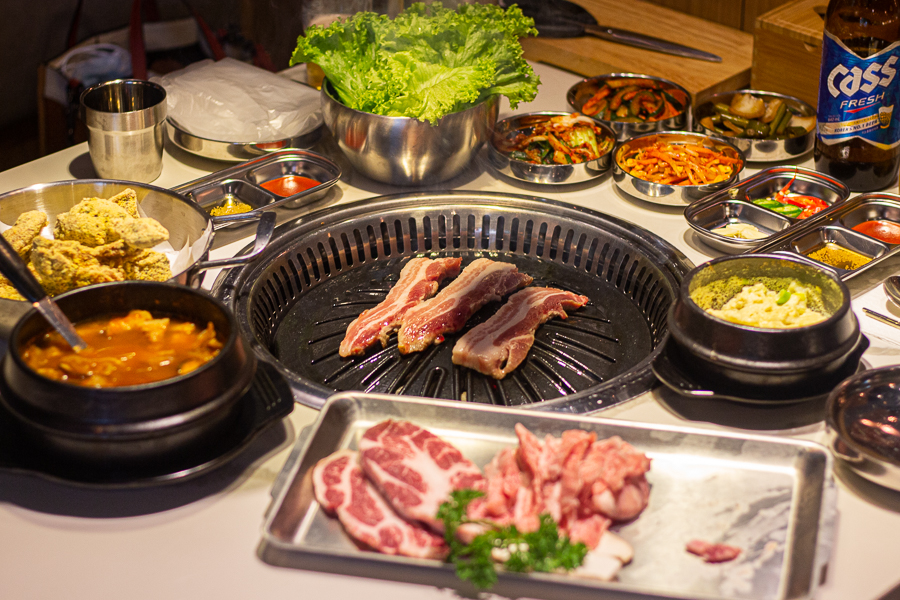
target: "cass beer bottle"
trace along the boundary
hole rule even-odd
[[[900,60],[900,0],[830,0],[827,8],[818,99],[815,156],[816,169],[842,180],[852,191],[871,191],[897,184],[900,161],[900,113],[900,107],[895,109],[900,93],[900,80],[897,76]]]

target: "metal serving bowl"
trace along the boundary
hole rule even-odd
[[[687,100],[684,111],[673,117],[667,119],[651,122],[629,122],[594,119],[610,127],[616,134],[618,140],[623,141],[633,136],[646,133],[671,130],[690,130],[691,106],[691,96],[685,88],[671,81],[658,77],[648,75],[631,73],[612,73],[585,79],[572,86],[567,93],[567,100],[570,106],[577,112],[582,112],[582,107],[602,86],[605,82],[614,79],[643,79],[657,81],[672,89],[676,89],[684,93]]]
[[[788,160],[798,157],[813,149],[815,138],[815,128],[803,135],[782,140],[764,139],[754,139],[728,135],[706,127],[699,123],[701,119],[715,114],[714,103],[729,104],[736,94],[747,93],[766,99],[780,98],[800,116],[816,116],[816,109],[799,98],[777,93],[745,89],[734,91],[717,93],[707,98],[695,108],[693,123],[695,131],[709,135],[725,136],[744,153],[746,160],[757,162],[776,162]]]
[[[613,164],[613,177],[616,184],[623,192],[651,203],[664,205],[683,206],[736,183],[745,165],[744,157],[741,151],[726,139],[697,133],[674,131],[665,131],[636,136],[622,143],[616,148]],[[632,175],[624,168],[624,156],[634,150],[657,142],[663,141],[673,144],[698,144],[717,149],[732,158],[740,159],[729,178],[716,183],[705,185],[670,185],[651,182]]]
[[[848,467],[859,475],[878,484],[900,491],[900,410],[900,366],[892,366],[864,372],[844,380],[829,396],[826,409],[826,419],[832,452]]]
[[[66,315],[75,322],[136,309],[180,317],[201,324],[212,322],[222,346],[217,356],[193,372],[158,382],[141,385],[110,388],[87,388],[46,378],[31,369],[22,358],[22,351],[29,342],[51,329],[43,318],[34,309],[20,320],[12,332],[2,364],[0,387],[5,410],[11,414],[27,443],[64,461],[116,468],[142,464],[189,452],[209,442],[230,426],[237,401],[249,387],[256,367],[255,356],[242,337],[233,315],[222,303],[203,292],[173,283],[132,281],[103,284],[71,291],[57,297],[56,301]]]
[[[470,162],[483,143],[488,140],[498,115],[499,97],[495,95],[466,110],[446,115],[435,124],[406,117],[392,117],[368,113],[349,108],[341,103],[327,78],[322,85],[323,110],[325,122],[339,146],[355,169],[371,179],[397,185],[436,184],[458,175]]]
[[[568,112],[535,112],[510,117],[497,123],[487,151],[491,165],[502,174],[515,179],[532,183],[549,184],[569,184],[589,181],[602,175],[610,168],[612,151],[608,151],[594,160],[575,164],[556,164],[542,165],[512,158],[499,147],[506,138],[514,136],[519,131],[528,130],[537,124],[559,116],[569,116]],[[605,124],[591,119],[592,124],[602,129],[605,135],[615,141],[615,132]]]
[[[799,259],[763,254],[721,257],[696,268],[682,280],[679,296],[669,310],[668,325],[672,344],[692,372],[713,386],[751,388],[761,395],[768,391],[775,397],[809,397],[811,388],[825,384],[835,385],[834,377],[841,373],[849,360],[858,360],[860,347],[867,345],[850,305],[850,294],[845,284],[832,273]],[[691,294],[703,286],[732,276],[748,279],[763,277],[789,277],[821,290],[825,313],[831,315],[825,320],[809,326],[786,329],[770,329],[740,325],[712,316],[691,299]]]
[[[207,269],[246,263],[256,257],[251,255],[216,261],[206,261],[214,239],[213,228],[219,222],[250,221],[262,218],[260,213],[227,216],[218,219],[212,217],[197,204],[172,191],[151,185],[133,182],[113,180],[70,180],[31,186],[0,194],[0,222],[12,225],[18,216],[27,211],[40,210],[48,216],[49,226],[53,228],[57,215],[68,211],[84,199],[93,197],[108,198],[129,188],[134,190],[141,210],[148,216],[158,220],[169,232],[169,241],[174,249],[189,248],[190,257],[183,267],[173,272],[173,281],[185,284],[191,283],[196,275]],[[0,334],[9,331],[17,319],[29,309],[27,302],[0,299]]]

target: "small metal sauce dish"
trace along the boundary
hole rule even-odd
[[[792,232],[804,224],[804,219],[790,218],[754,204],[753,200],[769,197],[789,185],[790,191],[819,198],[831,207],[844,202],[851,192],[841,181],[804,167],[778,166],[765,169],[728,188],[719,191],[691,204],[684,212],[685,219],[703,243],[723,252],[733,254],[751,251],[790,228]],[[752,225],[767,237],[758,239],[747,239],[727,237],[716,232],[723,225],[736,224]]]
[[[521,131],[528,131],[536,125],[554,117],[567,116],[571,114],[567,112],[534,112],[510,117],[497,123],[488,150],[489,163],[501,174],[525,182],[551,185],[581,183],[598,178],[609,170],[611,164],[612,148],[594,160],[571,164],[537,164],[513,158],[501,149],[503,141],[514,136]],[[615,142],[615,132],[606,124],[590,119],[591,124],[603,130],[603,135]]]
[[[659,83],[665,89],[673,89],[682,92],[686,99],[684,110],[673,117],[657,121],[639,122],[633,122],[613,120],[603,120],[592,117],[597,121],[610,127],[616,133],[618,141],[623,141],[633,136],[646,133],[674,130],[691,130],[691,96],[685,88],[671,81],[658,77],[648,75],[624,72],[608,74],[585,79],[571,87],[567,93],[567,100],[570,106],[577,112],[582,112],[582,108],[589,99],[608,81],[616,79],[638,79],[651,80]]]
[[[713,116],[716,112],[714,106],[717,103],[729,104],[734,96],[740,93],[753,95],[764,100],[781,99],[795,115],[805,117],[815,117],[816,109],[797,97],[769,92],[745,89],[718,93],[708,97],[695,108],[693,123],[695,131],[709,135],[725,136],[743,152],[747,161],[756,162],[775,162],[789,160],[805,154],[813,148],[815,137],[814,128],[803,135],[784,139],[756,139],[744,137],[730,136],[704,126],[700,121],[706,117]]]
[[[715,192],[731,186],[737,182],[745,164],[743,153],[726,139],[697,133],[678,131],[665,131],[636,136],[622,143],[616,148],[613,164],[613,177],[616,184],[622,191],[630,195],[655,204],[678,206],[684,206]],[[696,144],[719,150],[729,157],[741,161],[735,164],[731,175],[726,180],[704,185],[676,185],[656,183],[631,175],[624,167],[625,156],[637,149],[651,145],[657,142],[664,142],[672,144]]]
[[[835,456],[850,469],[865,479],[900,492],[900,366],[891,366],[860,373],[843,381],[829,396],[826,409],[826,420],[830,441],[829,446]]]

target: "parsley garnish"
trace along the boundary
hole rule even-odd
[[[445,528],[445,540],[450,550],[446,561],[455,564],[458,578],[471,581],[479,589],[489,589],[497,580],[496,563],[492,553],[497,548],[504,555],[508,553],[508,558],[500,563],[507,571],[522,572],[549,572],[561,569],[568,571],[581,565],[588,550],[583,543],[571,543],[567,536],[560,535],[556,524],[549,514],[540,515],[540,527],[534,532],[522,533],[514,526],[492,529],[476,537],[469,545],[457,540],[456,531],[461,524],[475,522],[467,519],[466,510],[469,503],[484,493],[470,489],[452,491],[450,500],[442,504],[437,515],[443,521]]]

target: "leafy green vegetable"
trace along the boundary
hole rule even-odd
[[[392,20],[385,15],[362,11],[345,21],[337,21],[326,27],[310,26],[299,40],[290,64],[313,62],[319,65],[345,105],[356,110],[390,116],[405,116],[435,123],[444,115],[466,109],[493,95],[506,95],[513,109],[520,102],[529,102],[536,96],[539,79],[523,58],[519,38],[537,33],[532,19],[524,16],[517,6],[506,9],[486,4],[463,4],[455,11],[443,7],[439,1],[428,5],[414,3]]]
[[[572,544],[565,535],[560,535],[556,524],[549,514],[541,514],[539,530],[523,534],[514,526],[492,529],[476,537],[469,545],[458,540],[456,533],[460,525],[471,522],[466,515],[466,509],[469,503],[484,493],[475,490],[465,489],[452,492],[450,500],[442,504],[437,515],[443,521],[445,528],[445,540],[450,549],[447,560],[456,566],[457,575],[462,579],[471,581],[477,588],[488,589],[497,581],[496,565],[493,550],[500,550],[502,554],[508,553],[508,558],[501,563],[506,570],[520,572],[571,570],[581,565],[588,550],[583,543]]]

